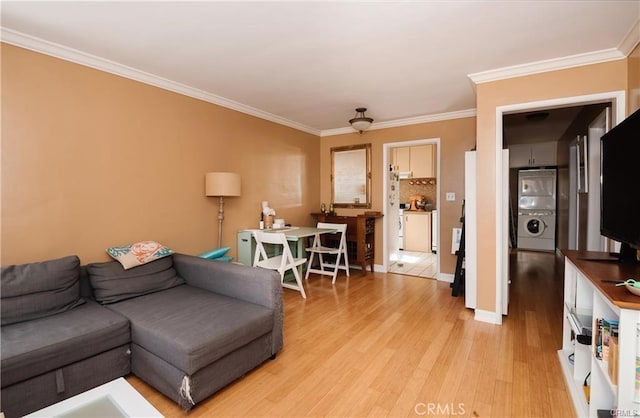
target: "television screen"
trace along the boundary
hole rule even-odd
[[[601,234],[622,243],[625,251],[636,253],[628,247],[640,248],[640,109],[631,115],[618,125],[602,136],[601,141],[602,182],[601,187]]]

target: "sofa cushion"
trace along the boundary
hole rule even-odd
[[[114,247],[111,247],[106,250],[109,255],[120,263],[124,269],[128,269],[151,262],[170,255],[174,252],[167,247],[154,241],[142,241],[130,245]]]
[[[190,375],[229,353],[270,332],[273,328],[273,312],[267,308],[186,285],[151,294],[107,306],[126,316],[131,322],[132,342],[140,346]]]
[[[80,298],[79,284],[80,262],[78,256],[70,256],[48,261],[2,267],[0,283],[1,305],[1,326],[48,316],[67,311],[84,303],[84,299]]]
[[[95,263],[87,265],[89,276],[96,300],[103,304],[107,304],[163,290],[183,284],[184,280],[178,276],[173,266],[172,257],[166,257],[149,263],[126,270],[117,262]]]
[[[88,301],[86,304],[60,314],[1,327],[1,377],[2,387],[48,372],[95,355],[130,342],[130,331],[128,319],[92,301]]]

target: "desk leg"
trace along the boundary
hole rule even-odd
[[[306,250],[305,252],[306,244],[306,239],[302,238],[296,241],[296,252],[294,256],[294,257],[299,258],[306,258]],[[299,272],[302,278],[303,276],[304,268],[306,265],[306,263],[298,267]]]

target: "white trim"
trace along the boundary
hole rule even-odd
[[[355,132],[351,127],[323,130],[319,130],[253,107],[214,94],[109,60],[75,49],[3,27],[0,30],[0,37],[3,42],[54,57],[123,77],[217,105],[321,137]],[[460,111],[407,118],[375,123],[368,130],[381,129],[476,116],[476,109],[469,109]]]
[[[502,315],[492,311],[487,311],[479,309],[475,309],[474,320],[478,321],[492,324],[501,325],[502,323]]]
[[[501,323],[502,319],[502,282],[503,256],[508,257],[508,249],[507,254],[503,254],[503,235],[501,218],[502,210],[503,187],[501,186],[502,174],[502,156],[503,136],[502,121],[504,114],[540,109],[581,105],[606,102],[612,102],[615,114],[614,126],[626,117],[626,91],[617,91],[551,99],[500,106],[496,106],[496,127],[495,131],[496,165],[496,194],[494,203],[496,214],[496,258],[495,262],[496,268],[495,284],[496,288],[495,315],[499,315]],[[475,314],[478,315],[478,309]]]
[[[469,74],[468,77],[476,84],[529,75],[571,68],[586,65],[600,63],[622,59],[626,57],[624,53],[615,48],[611,48],[603,50],[540,61],[506,67],[480,72]]]
[[[388,168],[392,162],[389,159],[390,150],[394,145],[385,143],[383,146],[383,182],[382,186],[383,206],[383,213],[387,213],[387,208],[389,208],[389,195],[385,192],[389,187]],[[382,243],[383,249],[382,253],[383,255],[383,272],[388,272],[389,268],[389,252],[388,247],[390,234],[387,225],[388,222],[386,218],[383,218],[383,239]]]
[[[437,273],[435,276],[435,278],[439,281],[447,282],[449,283],[453,283],[454,279],[454,274],[442,273]]]
[[[618,50],[619,50],[626,56],[628,56],[640,41],[640,18],[638,18],[625,37],[618,46]]]
[[[501,246],[502,250],[509,254],[509,173],[509,149],[503,149],[501,154],[502,176],[502,183],[501,187],[503,216],[501,221],[502,235]],[[509,273],[509,257],[507,256],[502,261],[502,275],[501,294],[501,314],[506,316],[508,311],[510,280]]]
[[[465,271],[465,307],[475,309],[477,305],[477,231],[478,224],[477,219],[477,179],[479,178],[477,170],[477,151],[465,151],[465,170],[464,174],[465,194],[465,257],[464,261]]]
[[[437,169],[436,178],[441,179],[440,161],[441,155],[441,141],[438,136],[437,138],[433,138],[385,143],[383,145],[383,159],[382,172],[386,174],[390,165],[389,154],[392,148],[430,144],[435,144],[437,154],[436,171]],[[383,270],[380,272],[388,272],[389,262],[388,264],[389,255],[388,246],[389,232],[387,226],[387,222],[383,222]],[[437,270],[435,276],[439,281],[441,275],[440,271],[441,265],[441,229],[438,227],[437,240],[438,244],[437,259]],[[383,207],[385,211],[389,204],[388,193],[385,192],[388,190],[388,176],[384,174],[382,185]],[[436,181],[436,196],[440,196],[441,191],[440,186],[441,181]],[[440,199],[436,198],[436,209],[440,214]],[[444,281],[448,281],[446,276],[442,275]],[[441,216],[438,216],[438,221],[440,224]]]
[[[495,313],[496,324],[502,324],[502,314],[503,274],[503,257],[501,256],[504,242],[503,241],[504,232],[503,225],[503,207],[502,203],[503,177],[503,161],[502,152],[503,140],[502,129],[495,129],[500,132],[496,134],[495,166],[496,168],[495,185],[495,189],[498,195],[495,214],[495,249],[496,253],[495,262],[496,279],[495,288]],[[496,128],[502,125],[502,112],[496,107]],[[476,316],[479,311],[476,308]],[[482,178],[479,174],[478,179]]]
[[[368,130],[375,130],[396,127],[435,122],[447,120],[471,117],[475,117],[477,113],[475,109],[466,109],[468,110],[457,111],[430,115],[426,115],[389,121],[375,123],[375,121]],[[344,127],[333,129],[323,130],[319,133],[321,137],[331,136],[343,134],[355,133],[356,131],[351,127]]]
[[[624,90],[591,94],[579,96],[567,97],[507,105],[497,107],[496,109],[501,111],[502,114],[516,113],[526,111],[555,108],[579,105],[593,104],[613,101],[615,105],[614,108],[615,118],[613,126],[625,119],[626,115],[626,93]],[[499,124],[496,128],[502,124],[502,118]],[[502,148],[502,141],[498,144]],[[499,135],[502,136],[502,131]]]
[[[194,98],[230,109],[315,135],[320,137],[321,131],[241,103],[183,84],[106,59],[71,48],[2,27],[1,36],[3,42],[96,69],[127,78],[146,84]]]

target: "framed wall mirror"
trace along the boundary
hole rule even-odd
[[[332,202],[334,207],[343,208],[371,208],[371,144],[357,145],[331,148],[331,166]]]

